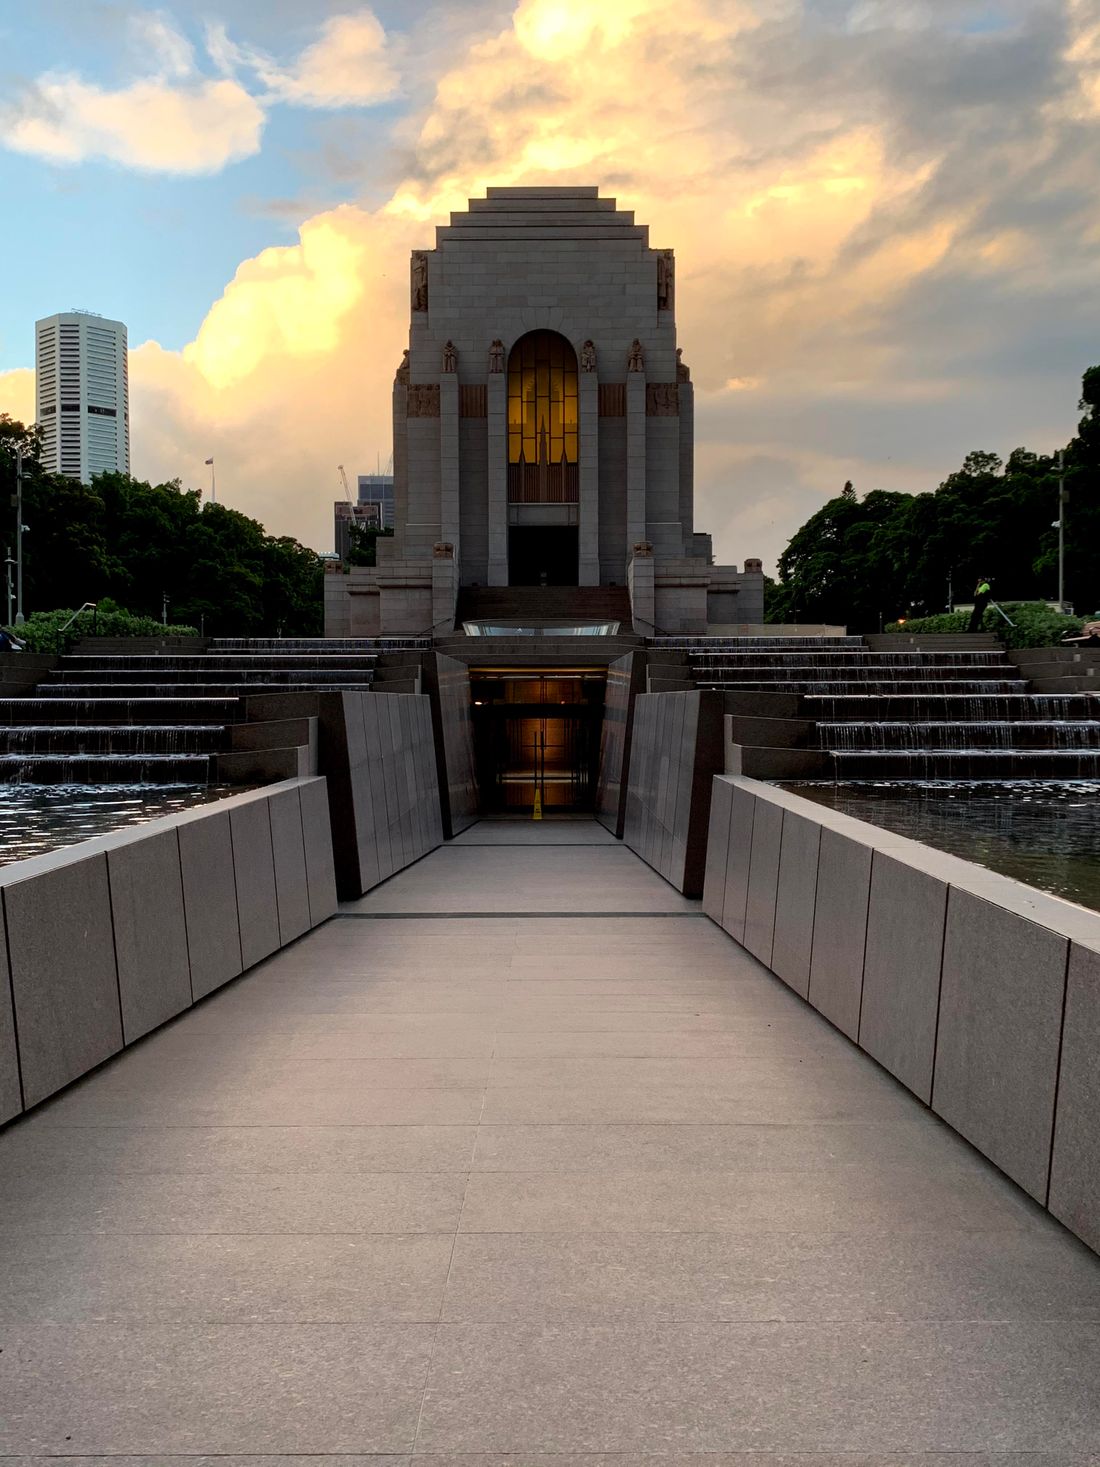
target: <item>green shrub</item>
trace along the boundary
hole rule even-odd
[[[1056,646],[1064,636],[1079,634],[1083,625],[1082,618],[1058,614],[1042,602],[1000,603],[1014,625],[1010,626],[992,606],[985,610],[981,631],[994,633],[1009,648]],[[918,618],[888,624],[885,629],[888,633],[927,634],[956,634],[968,631],[970,612],[953,612]]]
[[[81,612],[74,617],[73,609],[62,609],[32,614],[21,627],[9,627],[10,632],[25,641],[30,652],[50,654],[65,652],[80,639],[93,636],[114,637],[198,636],[195,627],[183,625],[165,625],[153,618],[134,614],[105,599],[99,603],[94,614],[90,611]]]

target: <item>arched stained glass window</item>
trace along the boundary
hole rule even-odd
[[[526,334],[511,349],[508,364],[509,464],[541,465],[578,464],[578,369],[576,355],[570,343],[559,334],[547,330]]]

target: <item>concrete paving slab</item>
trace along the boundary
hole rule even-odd
[[[1087,1403],[1080,1394],[1081,1372],[1100,1369],[1100,1335],[1092,1323],[904,1323],[860,1324],[678,1324],[637,1326],[443,1325],[438,1333],[417,1439],[423,1448],[454,1451],[545,1450],[553,1444],[567,1451],[838,1451],[841,1443],[862,1451],[979,1450],[991,1442],[1008,1450],[1090,1451],[1100,1426],[1100,1398]],[[1060,1383],[1048,1373],[1061,1367]]]
[[[541,822],[512,820],[496,820],[482,819],[456,836],[450,844],[464,846],[518,846],[522,847],[573,846],[609,846],[621,848],[621,842],[610,832],[596,822],[584,820],[545,819]]]
[[[0,1133],[0,1454],[11,1463],[49,1455],[81,1467],[349,1467],[1055,1467],[1085,1467],[1100,1433],[1100,1261],[725,934],[620,847],[534,840],[525,824],[519,842],[442,849],[367,897],[364,915],[337,917]],[[379,915],[396,891],[402,914]]]

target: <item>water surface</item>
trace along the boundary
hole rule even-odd
[[[0,865],[67,846],[129,826],[242,792],[242,787],[195,785],[132,785],[74,786],[21,784],[0,786]]]
[[[1100,781],[1090,780],[1071,783],[1009,781],[993,784],[927,783],[788,784],[783,787],[831,808],[969,860],[1082,905],[1100,911]]]

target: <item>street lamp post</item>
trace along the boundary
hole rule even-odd
[[[23,491],[23,450],[17,446],[16,453],[16,551],[15,625],[22,625],[25,621],[23,610],[23,505],[22,501]]]
[[[1058,533],[1059,537],[1058,556],[1058,599],[1059,611],[1065,613],[1064,577],[1065,557],[1065,504],[1066,500],[1064,451],[1058,452]]]

